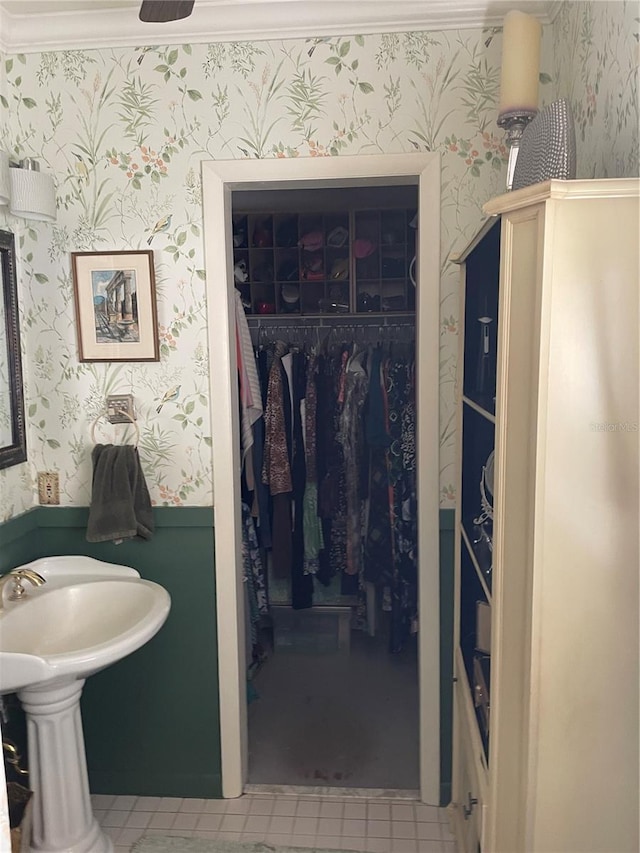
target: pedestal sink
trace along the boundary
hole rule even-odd
[[[79,701],[86,678],[138,649],[155,635],[166,619],[170,608],[170,596],[160,585],[142,579],[135,570],[84,557],[71,556],[41,559],[24,566],[42,576],[47,582],[19,602],[8,601],[6,588],[4,609],[0,611],[0,693],[17,692],[27,717],[31,788],[34,792],[32,852],[45,853],[111,853],[113,846],[92,815]]]

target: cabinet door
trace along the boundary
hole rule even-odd
[[[500,503],[496,545],[496,567],[501,593],[496,739],[492,743],[496,809],[490,835],[495,849],[638,851],[638,388],[638,183],[604,182],[559,182],[566,195],[505,213],[503,278],[509,326],[499,370],[500,400],[505,400],[498,433],[504,482]]]
[[[493,656],[496,662],[491,686],[492,728],[490,751],[491,789],[487,839],[491,850],[526,850],[523,816],[527,800],[531,681],[531,606],[533,575],[533,510],[536,499],[534,475],[537,451],[537,385],[539,381],[540,311],[544,209],[541,204],[502,218],[502,256],[513,258],[513,267],[503,261],[501,269],[498,352],[496,427],[496,493],[494,502],[493,637]]]
[[[469,699],[465,692],[467,688],[462,672],[455,685],[454,696],[454,748],[453,753],[454,771],[452,815],[453,830],[457,840],[459,853],[477,853],[482,850],[483,836],[483,820],[485,809],[486,783],[481,780],[481,775],[486,775],[478,750],[482,748],[479,744],[470,727],[470,714]]]

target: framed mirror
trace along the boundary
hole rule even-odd
[[[0,302],[0,364],[0,469],[26,461],[26,436],[19,326],[15,245],[14,234],[0,230],[0,266],[2,290],[2,298]]]

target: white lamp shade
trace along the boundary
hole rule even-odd
[[[10,194],[9,155],[5,152],[0,150],[0,206],[4,206],[9,204]]]
[[[504,19],[503,34],[501,87],[500,95],[499,114],[512,111],[538,111],[538,99],[540,48],[542,26],[536,18],[513,9],[507,13]]]
[[[45,173],[28,169],[18,168],[10,168],[11,191],[10,206],[10,214],[28,219],[50,222],[56,221],[56,202],[55,187],[52,177]]]

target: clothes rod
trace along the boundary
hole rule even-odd
[[[255,325],[249,329],[253,346],[264,346],[280,341],[288,345],[299,346],[309,345],[319,347],[328,344],[332,346],[352,341],[364,346],[379,343],[413,343],[415,339],[415,325],[406,323],[370,324],[351,323],[338,326],[300,325]]]
[[[415,326],[416,320],[416,314],[364,314],[360,315],[346,314],[335,314],[322,316],[286,315],[246,315],[247,322],[250,329],[266,328],[271,329],[275,327],[280,328],[324,328],[328,329],[346,327],[400,327]]]

